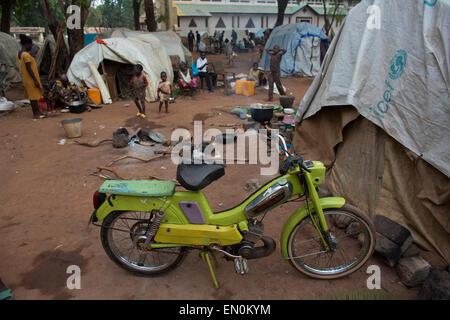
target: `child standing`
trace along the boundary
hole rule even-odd
[[[165,109],[167,114],[168,112],[168,105],[170,96],[172,92],[172,87],[171,83],[167,80],[167,76],[166,72],[162,72],[161,75],[161,81],[158,87],[158,94],[160,102],[159,108],[159,112],[161,112],[161,109],[164,102],[165,105]]]
[[[145,111],[145,91],[148,85],[148,82],[146,78],[143,74],[143,69],[142,65],[135,65],[135,73],[130,81],[133,93],[135,103],[138,109],[137,117],[146,118]]]

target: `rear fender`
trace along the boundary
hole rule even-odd
[[[129,211],[150,212],[154,210],[160,210],[163,206],[166,200],[167,199],[152,197],[141,197],[117,195],[110,195],[107,199],[96,211],[96,217],[98,221],[103,221],[110,213],[117,211]],[[169,202],[168,206],[164,212],[164,223],[183,224],[189,223],[178,205]]]
[[[284,258],[288,258],[287,248],[288,238],[291,232],[295,226],[308,216],[308,211],[306,205],[304,205],[295,212],[290,217],[286,222],[283,228],[280,241],[281,246],[282,254]],[[318,200],[322,208],[323,209],[327,209],[336,208],[334,209],[342,208],[345,204],[345,199],[338,197],[330,197],[326,198],[322,198]],[[310,211],[315,211],[315,207],[311,204],[309,205]]]

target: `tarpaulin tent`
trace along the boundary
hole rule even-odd
[[[18,42],[14,38],[8,34],[0,32],[0,71],[7,72],[6,78],[3,81],[3,87],[7,87],[15,83],[21,82],[21,77],[18,68],[17,59],[17,55],[20,50],[20,46]]]
[[[97,87],[91,71],[87,62],[92,62],[97,69],[103,60],[109,60],[121,63],[134,65],[139,64],[143,65],[144,73],[149,81],[146,97],[149,101],[157,100],[157,91],[161,72],[166,72],[170,83],[173,79],[173,72],[170,59],[162,42],[155,37],[148,36],[145,40],[136,38],[112,38],[95,41],[77,53],[72,62],[67,73],[69,80],[80,84],[83,79],[89,87]]]
[[[56,42],[53,35],[51,34],[47,36],[42,44],[40,44],[39,49],[36,55],[36,61],[40,75],[48,75],[51,67],[52,59],[54,55],[56,47]],[[69,64],[68,57],[63,57],[60,53],[57,58],[55,69],[55,73],[66,70],[68,64]],[[67,39],[63,39],[65,44],[67,52],[69,52],[69,47]]]
[[[364,210],[372,217],[379,214],[386,216],[403,225],[411,231],[416,242],[426,248],[433,248],[450,262],[450,150],[449,146],[450,126],[449,66],[450,38],[449,29],[450,4],[449,0],[429,2],[421,0],[412,0],[407,2],[390,0],[364,0],[352,9],[330,47],[321,69],[299,106],[296,118],[297,126],[293,144],[297,151],[308,158],[324,161],[328,167],[326,183],[333,193],[341,195]],[[375,6],[380,23],[368,24],[368,10],[370,6]]]
[[[109,38],[136,38],[141,39],[145,41],[152,41],[155,37],[160,40],[169,56],[178,56],[181,61],[189,63],[192,59],[191,53],[183,46],[181,38],[174,32],[172,31],[146,32],[142,31],[132,31],[124,29],[116,29],[109,32],[105,33],[99,35],[98,38],[104,39]]]
[[[327,38],[322,30],[309,23],[304,22],[296,24],[290,24],[277,27],[273,29],[264,49],[271,49],[276,45],[287,51],[281,61],[280,69],[281,69],[281,77],[296,76],[311,77],[316,75],[320,68],[320,45],[322,40],[326,42]],[[260,66],[265,70],[269,70],[270,60],[270,56],[264,51],[263,55],[260,62]]]

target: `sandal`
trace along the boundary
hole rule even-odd
[[[1,286],[0,284],[0,300],[13,300],[14,298],[13,294],[10,288],[6,287],[3,283]]]

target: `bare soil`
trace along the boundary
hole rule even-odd
[[[218,290],[214,289],[207,267],[194,250],[179,267],[169,274],[155,278],[138,277],[123,270],[110,261],[101,246],[98,227],[88,226],[88,220],[93,210],[92,195],[102,183],[102,179],[91,175],[96,169],[123,155],[134,155],[145,158],[153,156],[153,148],[140,146],[114,149],[110,143],[105,143],[96,148],[81,147],[69,139],[64,145],[58,144],[65,136],[61,121],[79,115],[58,113],[44,120],[32,120],[31,108],[23,108],[0,118],[0,180],[2,184],[0,195],[0,232],[2,244],[0,250],[0,278],[12,288],[17,299],[318,299],[330,297],[334,293],[351,292],[366,288],[367,266],[374,264],[381,266],[382,288],[394,299],[414,299],[419,289],[407,289],[400,283],[395,270],[385,266],[378,257],[374,257],[360,270],[342,279],[331,281],[315,280],[302,275],[281,257],[278,239],[284,223],[299,204],[282,205],[265,218],[266,234],[277,240],[278,250],[268,257],[250,262],[250,273],[245,276],[236,275],[232,262],[222,260],[216,274],[221,286]],[[131,101],[121,101],[81,114],[83,135],[80,141],[93,142],[112,138],[113,131],[120,127],[153,129],[168,137],[175,128],[193,129],[193,120],[203,120],[205,129],[221,123],[239,123],[243,121],[228,112],[233,108],[267,100],[267,91],[259,87],[254,97],[246,97],[238,95],[225,96],[220,89],[211,94],[202,91],[193,98],[180,98],[169,107],[170,114],[158,113],[156,103],[150,104],[147,120],[136,118],[136,109]],[[214,210],[221,210],[239,203],[250,194],[243,189],[247,180],[257,178],[263,183],[274,177],[260,177],[258,165],[229,165],[226,169],[226,176],[207,187],[204,191]],[[119,162],[113,166],[121,175],[131,179],[154,175],[164,179],[175,179],[176,166],[167,157],[146,163],[131,159]],[[299,103],[313,79],[288,78],[281,81],[296,97],[295,106]],[[81,290],[67,290],[66,285],[67,275],[66,270],[69,265],[79,265],[82,273]],[[246,73],[255,59],[254,54],[241,54],[230,71]],[[12,100],[23,99],[20,89],[7,92],[7,97]],[[224,60],[222,56],[209,56],[210,60],[220,59]]]

